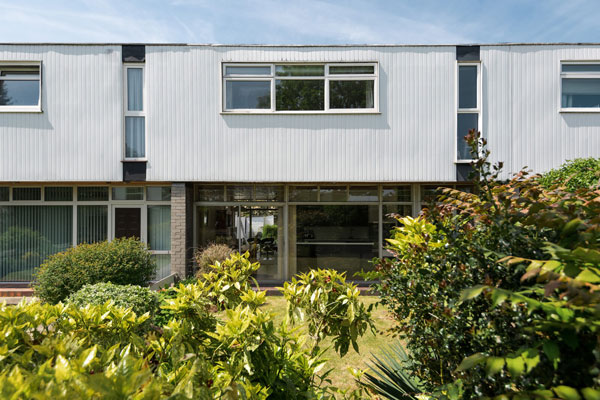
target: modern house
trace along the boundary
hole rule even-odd
[[[257,277],[263,282],[281,281],[310,267],[334,267],[351,273],[369,266],[369,260],[384,254],[383,243],[393,222],[386,214],[416,215],[429,194],[438,186],[467,184],[470,156],[463,137],[472,128],[479,129],[487,140],[494,160],[504,161],[506,177],[526,166],[541,173],[570,159],[600,155],[600,44],[530,44],[410,46],[383,45],[315,46],[61,44],[0,44],[0,282],[29,282],[36,267],[48,255],[82,243],[135,235],[150,245],[158,263],[157,278],[190,273],[193,249],[217,241],[249,253],[263,264]]]

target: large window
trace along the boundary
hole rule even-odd
[[[135,65],[125,65],[125,72],[125,159],[130,160],[141,159],[145,159],[146,155],[145,125],[144,84],[144,66],[137,64]]]
[[[257,112],[261,113],[311,112],[376,112],[378,108],[378,70],[376,62],[363,64],[223,64],[223,112]]]
[[[41,84],[40,73],[41,69],[39,63],[15,64],[7,64],[0,62],[0,111],[11,112],[27,111],[34,112],[41,110],[40,103]]]
[[[600,62],[563,62],[561,65],[561,107],[563,111],[600,111]]]
[[[456,137],[456,162],[470,162],[473,158],[470,148],[465,138],[471,130],[480,131],[481,115],[480,63],[461,63],[458,64],[457,77],[457,114]]]

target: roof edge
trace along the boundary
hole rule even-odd
[[[468,43],[446,44],[243,44],[179,43],[154,43],[132,42],[111,43],[93,42],[70,43],[66,42],[0,42],[0,46],[113,46],[134,45],[157,46],[178,46],[201,47],[239,47],[262,48],[309,48],[338,47],[342,48],[347,47],[385,47],[392,48],[396,47],[400,48],[407,47],[444,47],[467,46],[484,46],[488,47],[499,46],[499,47],[506,46],[600,46],[600,42],[550,42],[546,43],[538,42],[529,43],[521,42],[491,43]]]

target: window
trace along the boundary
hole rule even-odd
[[[137,64],[135,65],[129,65],[125,66],[125,137],[125,159],[144,159],[146,155],[145,126],[144,97],[144,66]]]
[[[112,200],[143,200],[144,196],[144,187],[112,187]]]
[[[0,111],[16,112],[25,111],[33,112],[41,110],[40,105],[41,82],[40,75],[40,63],[14,64],[8,64],[0,63]]]
[[[223,64],[223,112],[257,112],[261,113],[310,112],[336,113],[345,112],[376,112],[378,108],[377,86],[378,71],[376,62],[364,64]]]
[[[459,62],[457,69],[457,112],[456,135],[456,162],[470,162],[473,158],[470,147],[464,137],[472,130],[480,131],[481,109],[481,100],[480,67],[480,63],[467,63]]]
[[[566,111],[600,111],[600,62],[581,62],[577,63],[571,62],[563,62],[561,65],[561,108]]]

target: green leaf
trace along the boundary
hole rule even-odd
[[[475,298],[481,294],[483,290],[487,288],[489,286],[483,285],[479,285],[466,289],[461,292],[461,297],[460,295],[459,303]]]
[[[508,296],[504,291],[500,290],[493,290],[491,297],[492,299],[492,307],[496,307],[502,304],[508,297]]]
[[[599,272],[596,268],[588,267],[587,266],[575,279],[577,280],[589,283],[596,283],[600,282],[600,277]]]
[[[577,390],[571,387],[565,386],[558,386],[553,388],[553,390],[557,396],[561,399],[566,400],[581,400],[581,397],[577,391]]]
[[[488,375],[488,376],[492,376],[496,374],[500,371],[501,371],[505,364],[505,362],[504,358],[498,357],[489,357],[486,361],[486,371]]]
[[[458,367],[456,371],[463,371],[471,368],[481,363],[485,360],[487,356],[485,354],[481,353],[476,353],[466,358],[465,358]]]
[[[585,400],[600,400],[600,391],[587,387],[589,388],[585,388],[581,389],[581,393],[582,393]]]
[[[506,358],[506,364],[509,371],[511,375],[515,377],[519,376],[523,374],[525,370],[525,363],[524,359],[520,356],[513,358]]]
[[[544,342],[543,347],[544,354],[546,355],[549,360],[553,363],[554,369],[557,369],[558,365],[558,363],[560,360],[560,353],[558,345],[555,342],[551,341],[546,341],[548,342]]]

